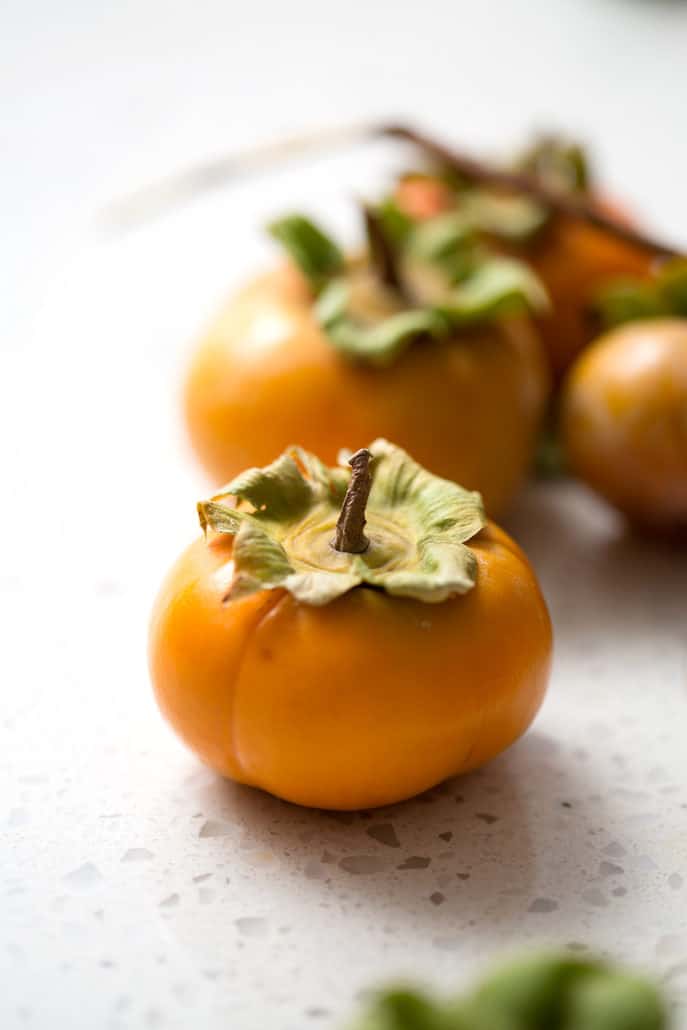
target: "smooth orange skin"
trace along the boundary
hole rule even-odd
[[[533,571],[523,553],[503,531],[492,525],[469,543],[479,562],[477,585],[466,595],[436,605],[391,597],[379,591],[359,587],[320,609],[298,603],[285,591],[265,591],[240,600],[224,600],[231,577],[231,539],[196,540],[172,569],[154,607],[150,634],[150,670],[159,707],[180,736],[201,759],[222,774],[304,806],[343,810],[369,808],[401,801],[455,775],[482,765],[523,734],[540,706],[548,682],[552,645],[551,623]]]
[[[378,369],[340,356],[311,315],[312,298],[301,276],[288,266],[255,280],[230,301],[195,355],[185,389],[185,408],[191,440],[200,459],[214,481],[224,483],[248,466],[263,466],[295,441],[333,465],[342,446],[360,448],[379,435],[391,439],[434,473],[481,492],[490,515],[504,510],[528,471],[549,385],[546,361],[533,325],[522,318],[464,333],[457,341],[414,344],[388,368]]]
[[[529,262],[547,289],[552,305],[551,311],[537,320],[549,356],[556,381],[560,379],[577,355],[592,340],[596,330],[591,309],[601,289],[612,281],[621,278],[644,279],[650,276],[653,259],[649,253],[581,221],[558,216],[529,250],[518,254]]]
[[[638,525],[671,534],[687,532],[687,320],[665,318],[627,324],[603,336],[584,352],[572,369],[563,394],[561,412],[564,447],[573,471]]]

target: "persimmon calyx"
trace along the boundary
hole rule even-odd
[[[382,366],[390,364],[419,336],[438,338],[450,336],[459,330],[530,310],[543,310],[547,305],[546,293],[535,275],[522,263],[510,258],[493,258],[480,264],[458,284],[443,291],[435,289],[433,302],[393,314],[378,322],[369,322],[355,310],[355,279],[336,279],[326,287],[318,299],[316,309],[318,317],[332,343],[346,356]],[[425,288],[430,291],[425,277]]]
[[[272,224],[269,231],[285,248],[306,277],[314,293],[314,313],[332,345],[345,356],[377,365],[389,365],[413,342],[422,338],[447,338],[474,324],[491,322],[512,314],[541,311],[549,305],[545,289],[526,263],[486,252],[479,241],[469,212],[452,212],[415,224],[388,201],[376,208],[365,208],[368,248],[363,260],[344,263],[338,246],[319,228],[304,217],[293,215]],[[506,199],[490,202],[493,211],[495,204],[507,205]]]
[[[316,290],[332,276],[342,272],[344,265],[344,258],[336,243],[312,221],[298,214],[293,214],[274,221],[268,226],[268,231],[286,250],[294,262],[301,270],[312,286]]]
[[[381,438],[368,447],[372,465],[372,481],[364,515],[368,546],[358,554],[331,546],[351,477],[350,467],[327,468],[317,457],[298,447],[291,447],[268,467],[249,469],[197,507],[202,530],[234,535],[232,584],[228,596],[232,598],[267,589],[286,589],[301,602],[319,607],[362,585],[380,588],[390,595],[437,603],[470,590],[476,582],[477,563],[474,554],[465,544],[487,524],[480,495],[427,472],[401,449]]]

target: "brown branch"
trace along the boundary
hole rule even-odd
[[[400,124],[379,125],[380,135],[403,140],[415,144],[453,170],[471,180],[517,191],[535,198],[554,210],[569,217],[585,222],[618,238],[664,257],[682,256],[684,252],[652,237],[604,213],[591,201],[547,188],[537,177],[523,172],[507,170],[481,161],[442,143],[424,133]]]
[[[276,167],[319,153],[352,147],[383,138],[399,139],[416,145],[468,178],[518,191],[534,197],[558,212],[587,223],[660,256],[684,256],[685,250],[656,239],[601,212],[593,203],[547,189],[537,177],[526,173],[511,171],[480,161],[404,124],[388,123],[328,127],[304,135],[283,139],[226,155],[200,164],[143,188],[109,206],[103,214],[105,224],[121,228],[142,221],[212,189],[270,171]]]
[[[352,470],[351,478],[337,523],[335,537],[331,544],[336,550],[355,554],[364,552],[370,544],[363,531],[366,523],[365,512],[372,483],[372,478],[369,468],[371,456],[370,451],[364,448],[352,455],[348,462]]]

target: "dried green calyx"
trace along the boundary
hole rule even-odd
[[[465,544],[485,526],[486,520],[480,495],[428,473],[399,448],[380,438],[365,451],[371,459],[372,481],[361,525],[355,503],[341,542],[347,547],[351,539],[359,541],[354,553],[338,548],[337,523],[342,523],[350,496],[351,468],[328,468],[316,456],[294,446],[268,467],[251,469],[237,477],[209,500],[197,505],[202,530],[234,535],[233,576],[228,599],[267,589],[287,589],[301,602],[317,606],[326,604],[361,584],[381,589],[392,595],[436,603],[470,590],[476,582],[476,558]],[[364,525],[367,541],[359,538]]]
[[[651,280],[621,279],[607,284],[599,294],[594,305],[594,309],[604,328],[609,328],[632,321],[658,317],[687,317],[687,258],[676,258],[661,265]]]
[[[282,243],[310,283],[315,295],[314,312],[333,346],[348,357],[379,365],[390,364],[410,344],[422,338],[444,339],[464,328],[520,313],[542,310],[548,302],[542,285],[528,266],[518,261],[489,253],[478,239],[470,218],[462,213],[449,213],[418,224],[406,217],[391,200],[375,208],[364,208],[368,245],[364,259],[346,263],[333,257],[341,252],[322,230],[301,216],[293,215],[272,224],[269,231]]]
[[[665,1030],[668,1021],[665,1009],[656,988],[641,978],[611,969],[602,963],[591,960],[579,961],[565,957],[543,956],[512,963],[493,974],[473,991],[453,1001],[438,1001],[423,993],[405,989],[387,991],[379,994],[352,1030]]]

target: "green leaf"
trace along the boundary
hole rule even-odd
[[[453,259],[458,253],[475,248],[475,228],[463,211],[452,211],[426,220],[416,224],[407,240],[407,248],[414,257],[423,261],[443,263],[447,259]]]
[[[344,258],[336,243],[309,219],[301,215],[295,214],[274,221],[268,227],[268,231],[287,251],[292,259],[309,281],[313,289],[317,292],[328,278],[338,274],[344,268]]]
[[[500,1014],[509,1017],[518,1030],[565,1030],[565,1015],[569,991],[572,985],[583,976],[596,971],[597,966],[593,963],[556,955],[530,957],[509,963],[487,977],[472,994],[471,1001],[476,1009],[495,1018]]]
[[[308,481],[304,479],[291,452],[286,452],[273,463],[263,468],[251,468],[242,473],[224,487],[220,493],[214,496],[213,500],[228,496],[234,496],[251,504],[255,509],[266,510],[271,517],[278,518],[289,512],[300,511],[310,503],[312,489]]]
[[[645,980],[610,969],[602,963],[594,960],[576,960],[565,956],[543,955],[512,962],[487,978],[472,995],[470,1001],[479,1026],[510,1027],[514,1030],[665,1030],[667,1021],[665,1010],[655,988]]]
[[[251,519],[244,520],[235,535],[233,554],[235,572],[230,593],[234,596],[243,596],[262,589],[270,589],[281,584],[293,571],[283,546]]]
[[[549,212],[545,207],[528,196],[498,193],[484,189],[475,189],[464,192],[460,202],[460,209],[465,219],[470,222],[476,231],[496,236],[500,238],[517,242],[524,242],[539,233],[549,219]]]
[[[422,992],[405,988],[391,988],[376,995],[366,1012],[353,1026],[350,1030],[502,1030],[501,1027],[488,1027],[477,1026],[469,1020],[465,1011],[458,1007],[439,1004]]]
[[[212,498],[198,505],[202,529],[236,536],[233,553],[234,577],[229,596],[238,596],[264,589],[287,589],[302,603],[324,605],[359,585],[371,585],[396,596],[437,603],[472,589],[477,573],[475,556],[465,544],[486,525],[481,496],[428,473],[400,449],[382,439],[371,444],[374,474],[366,515],[370,545],[362,555],[336,551],[331,544],[350,474],[349,469],[328,469],[313,455],[294,447],[265,469],[252,469],[235,479]],[[235,506],[224,503],[233,497]]]
[[[375,473],[369,501],[370,508],[390,522],[401,519],[410,530],[415,543],[415,553],[412,560],[393,569],[368,570],[364,581],[382,587],[392,594],[435,603],[470,590],[475,583],[477,570],[474,554],[464,545],[486,525],[481,496],[431,474],[409,457],[405,452],[384,440],[377,440],[370,449],[375,460]]]
[[[338,278],[333,280],[326,285],[317,299],[314,308],[314,312],[318,321],[325,329],[329,329],[346,316],[351,297],[351,283],[344,278]]]
[[[547,303],[543,288],[530,269],[514,260],[486,255],[476,235],[477,214],[482,211],[484,218],[494,218],[497,201],[482,198],[473,190],[472,211],[446,213],[416,225],[390,200],[367,212],[368,263],[347,266],[336,244],[308,219],[295,214],[271,223],[270,232],[284,245],[308,279],[316,295],[314,313],[333,345],[345,356],[382,366],[391,363],[413,342],[423,337],[445,338],[466,325],[491,321],[518,311],[542,309]],[[523,217],[517,199],[498,202],[514,222]]]
[[[604,327],[609,328],[629,322],[661,316],[667,313],[665,304],[657,290],[655,284],[629,280],[617,280],[608,284],[600,291],[594,307]]]
[[[564,955],[544,954],[514,961],[495,971],[467,994],[447,1002],[436,1000],[421,992],[394,989],[378,994],[360,1020],[354,1024],[353,1030],[666,1030],[668,1022],[666,1010],[655,987],[643,979],[616,971],[595,960],[576,960]]]
[[[597,296],[593,308],[605,329],[629,322],[658,317],[687,317],[687,258],[677,258],[661,264],[651,280],[619,279],[607,283]]]
[[[324,288],[315,305],[315,314],[333,345],[345,356],[380,366],[390,365],[411,343],[422,337],[446,338],[462,328],[515,314],[544,310],[548,307],[548,299],[542,284],[528,266],[514,259],[495,257],[482,261],[454,287],[441,289],[441,277],[435,291],[441,300],[401,310],[371,324],[353,314],[352,299],[353,287],[350,279],[335,279]]]
[[[451,291],[446,300],[435,306],[453,328],[486,321],[512,314],[546,310],[549,305],[548,297],[540,281],[527,265],[514,259],[493,257],[485,261],[466,279]]]
[[[455,185],[457,214],[477,234],[485,234],[516,243],[524,243],[536,236],[550,220],[550,211],[546,206],[529,196],[458,181]],[[545,137],[538,140],[515,160],[514,167],[535,175],[549,188],[566,193],[586,192],[589,187],[588,165],[584,150],[576,143],[553,137]]]
[[[596,975],[585,976],[571,991],[568,1003],[564,1030],[661,1030],[666,1026],[667,1018],[665,1008],[656,989],[646,981],[630,975],[599,970]]]
[[[322,292],[315,305],[315,314],[331,341],[339,351],[348,357],[365,361],[382,366],[390,363],[417,337],[424,334],[439,335],[446,332],[446,323],[436,312],[428,308],[402,310],[373,325],[366,324],[351,314],[351,303],[352,287],[350,281],[335,278]]]
[[[677,316],[687,316],[687,258],[677,258],[666,262],[660,266],[657,276],[657,287],[659,296],[668,313]]]
[[[326,326],[327,334],[332,342],[340,352],[350,358],[361,359],[380,366],[391,364],[407,346],[422,335],[440,335],[446,332],[446,323],[433,309],[412,309],[389,317],[375,326],[368,327],[358,324],[354,319],[343,317],[332,321]]]

